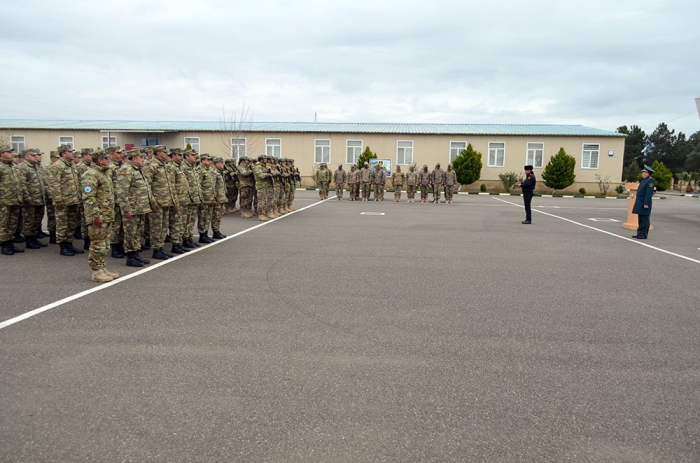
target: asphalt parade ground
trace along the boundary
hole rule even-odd
[[[89,281],[88,256],[60,257],[56,246],[0,259],[3,282],[0,311],[0,462],[122,461],[296,461],[300,462],[383,461],[700,461],[700,290],[700,199],[676,197],[654,201],[650,239],[638,242],[621,225],[627,218],[626,200],[534,198],[533,225],[523,225],[522,198],[514,196],[455,195],[453,205],[395,203],[390,192],[384,202],[329,201],[319,202],[314,191],[298,191],[295,213],[267,223],[225,215],[221,229],[229,238],[182,256],[141,269],[126,269],[124,261],[108,258],[108,268],[123,276],[103,286]]]

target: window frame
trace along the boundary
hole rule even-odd
[[[11,135],[10,138],[10,146],[15,149],[15,153],[19,154],[20,153],[24,150],[26,149],[26,136],[24,135]],[[13,140],[15,139],[13,138],[22,138],[21,142]],[[20,145],[21,143],[21,147],[20,149]],[[17,147],[14,146],[17,145]]]
[[[598,170],[600,167],[600,159],[601,143],[582,143],[581,169],[592,170]],[[591,157],[589,153],[588,166],[584,166],[584,153],[587,151],[591,152],[595,151],[597,152],[596,165],[595,167],[590,167],[591,163]],[[585,150],[586,145],[595,145],[599,148],[596,150],[589,150]]]
[[[543,142],[536,142],[526,142],[526,156],[525,165],[532,165],[534,169],[541,168],[543,168],[544,164],[545,143]],[[529,160],[529,154],[530,150],[529,146],[531,143],[535,143],[543,145],[541,149],[542,151],[541,165],[537,165],[535,164],[535,160],[536,158],[534,154],[533,155],[533,159],[531,163]]]
[[[363,151],[364,147],[364,141],[360,139],[346,139],[346,164],[352,165],[357,163]],[[352,147],[354,152],[356,148],[359,148],[359,152],[353,162],[348,161],[348,149]],[[359,142],[361,146],[350,146],[349,147],[348,142]]]
[[[507,143],[504,141],[488,141],[487,167],[492,168],[504,168],[506,163],[506,151]],[[498,166],[497,162],[498,158],[497,152],[494,159],[495,163],[491,165],[491,149],[492,151],[491,145],[497,143],[503,145],[503,164]],[[494,148],[495,151],[500,148]]]
[[[118,146],[118,140],[116,135],[114,136],[109,135],[109,136],[104,135],[101,137],[102,143],[101,141],[102,149],[106,149],[111,146]],[[109,139],[113,139],[114,143],[112,145]]]
[[[414,160],[414,146],[415,148],[414,140],[396,140],[396,165],[407,165],[409,166],[413,164]],[[411,144],[410,148],[411,152],[411,158],[410,162],[406,163],[406,154],[405,150],[410,147],[399,147],[399,143],[403,143],[401,142],[406,142]],[[400,148],[404,150],[403,154],[404,160],[403,158],[403,163],[399,162],[399,152]]]
[[[316,164],[325,163],[330,164],[331,160],[331,147],[332,143],[330,139],[314,139],[314,163]],[[327,161],[323,159],[324,155],[324,148],[328,148],[328,159]],[[317,149],[321,147],[321,161],[317,160]],[[328,145],[319,145],[318,142],[328,142]]]
[[[450,142],[450,146],[448,156],[448,164],[452,164],[453,161],[454,163],[454,159],[452,159],[452,148],[453,150],[452,144],[455,143],[464,143],[464,148],[458,151],[457,156],[455,156],[455,158],[460,155],[461,151],[462,150],[466,150],[468,145],[468,141],[458,140],[451,140]]]
[[[243,146],[243,152],[244,150],[243,156],[247,156],[247,137],[230,137],[230,157],[235,159],[237,163],[240,159],[240,149],[235,150],[235,157],[234,154],[234,146],[238,147]],[[243,144],[238,144],[234,145],[234,140],[243,140]]]
[[[74,136],[59,135],[58,138],[58,145],[59,147],[65,144],[66,144],[70,145],[73,150],[75,150],[75,147]],[[63,138],[69,138],[72,140],[69,142],[62,142],[61,139]]]
[[[278,159],[282,157],[282,139],[280,138],[266,138],[265,141],[265,148],[266,148],[265,152],[266,156],[270,156],[274,157]],[[279,146],[279,156],[274,156],[274,147],[277,147],[275,146]],[[272,141],[273,140],[277,140],[279,141],[279,145],[272,145],[267,142]],[[272,148],[273,153],[271,155],[269,152],[269,148]]]
[[[198,154],[201,154],[201,137],[183,137],[183,149],[186,149],[187,144],[189,143],[194,151]],[[197,144],[197,148],[196,149],[194,145],[192,142],[188,142],[188,140],[192,140],[195,139],[197,140],[196,146]]]

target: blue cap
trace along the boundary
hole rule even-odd
[[[655,171],[650,167],[648,165],[644,165],[644,169],[643,167],[642,171],[647,171],[649,173],[654,173]]]

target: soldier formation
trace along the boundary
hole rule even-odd
[[[63,145],[51,154],[51,165],[41,168],[42,151],[28,148],[17,155],[10,146],[2,145],[0,149],[0,241],[3,256],[25,252],[14,243],[26,242],[26,249],[39,249],[48,246],[39,240],[49,236],[51,244],[59,244],[61,256],[74,256],[88,250],[93,282],[108,282],[120,276],[106,269],[105,257],[126,258],[126,266],[142,267],[151,263],[139,253],[152,249],[152,259],[165,260],[200,246],[192,240],[195,223],[199,234],[198,243],[207,244],[226,237],[220,230],[222,215],[237,212],[236,203],[240,204],[241,217],[250,218],[257,214],[260,221],[267,221],[293,211],[294,192],[301,179],[292,159],[260,156],[256,159],[241,157],[237,167],[234,159],[224,159],[177,148],[168,150],[162,145],[126,151],[117,146],[101,150],[83,149],[78,157],[71,146]],[[73,246],[74,239],[84,239],[83,250]],[[48,234],[40,229],[45,214],[48,222]],[[170,253],[165,250],[165,242],[172,242]]]

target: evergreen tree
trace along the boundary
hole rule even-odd
[[[623,171],[623,181],[630,182],[634,182],[638,181],[638,178],[641,172],[641,170],[639,166],[635,160],[632,160]]]
[[[363,168],[365,162],[369,162],[369,159],[376,158],[377,158],[377,154],[371,151],[369,146],[366,146],[364,150],[359,157],[357,163],[358,168]]]
[[[623,158],[623,165],[628,165],[634,159],[640,169],[643,165],[644,150],[646,145],[646,134],[638,125],[633,125],[628,130],[627,126],[622,126],[617,129],[618,133],[626,134],[625,143],[625,148]]]
[[[575,158],[567,154],[562,146],[558,153],[552,157],[545,167],[542,176],[545,186],[553,189],[554,191],[564,189],[572,185],[575,181],[576,177],[574,171],[576,163]]]
[[[647,136],[647,142],[645,152],[645,163],[650,164],[656,161],[665,162],[667,157],[671,155],[674,146],[677,140],[675,133],[675,130],[669,130],[668,126],[664,123],[660,123],[651,135]]]
[[[664,191],[670,188],[673,175],[671,171],[665,167],[665,165],[660,161],[654,161],[651,167],[655,172],[652,175],[655,181],[657,191]],[[638,180],[639,182],[643,178],[640,173]]]
[[[467,148],[461,151],[459,155],[454,160],[452,164],[454,170],[456,174],[457,180],[460,184],[468,185],[474,182],[480,178],[481,168],[482,168],[481,153],[474,150],[471,144],[468,144]]]

